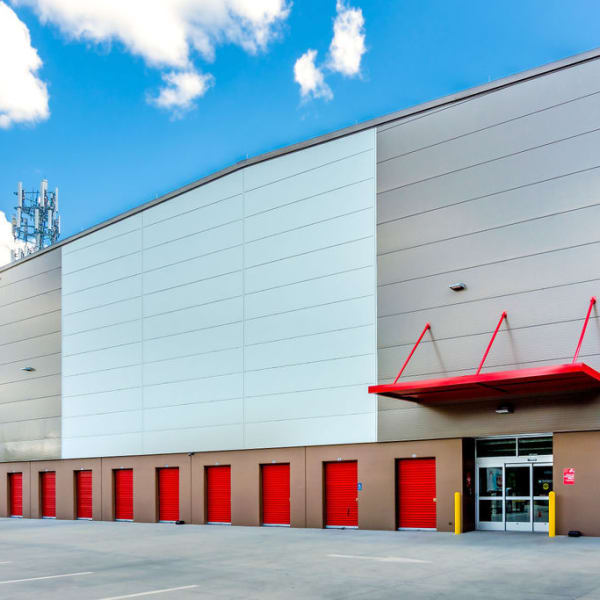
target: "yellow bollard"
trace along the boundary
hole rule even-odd
[[[554,491],[549,492],[549,537],[555,537],[556,533],[556,495]]]
[[[460,492],[454,492],[454,513],[455,535],[458,535],[462,533],[462,501]]]

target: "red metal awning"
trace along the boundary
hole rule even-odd
[[[431,404],[477,400],[506,400],[522,396],[536,396],[559,393],[571,393],[596,389],[600,389],[600,373],[583,363],[574,363],[471,375],[387,384],[370,386],[368,392],[393,398]]]
[[[399,379],[426,333],[431,330],[431,324],[427,323],[392,384],[369,386],[369,393],[400,399],[424,403],[433,403],[456,402],[474,400],[504,400],[524,396],[536,396],[563,393],[569,393],[600,389],[600,373],[583,363],[576,363],[593,308],[597,302],[596,297],[591,297],[572,363],[552,366],[529,368],[480,374],[484,364],[502,324],[507,318],[507,312],[503,311],[485,351],[475,374],[455,377],[397,383]]]

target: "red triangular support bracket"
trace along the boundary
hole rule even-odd
[[[500,319],[495,329],[491,339],[487,347],[477,370],[476,374],[479,375],[491,348],[496,337],[503,320],[507,318],[507,312],[503,311],[501,315]]]
[[[590,299],[588,310],[586,315],[580,336],[576,350],[574,356],[572,363],[575,364],[577,360],[582,344],[585,334],[590,318],[592,309],[596,303],[596,297],[592,296]]]

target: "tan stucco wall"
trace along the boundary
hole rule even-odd
[[[190,457],[185,454],[102,458],[102,520],[114,520],[114,470],[124,468],[133,468],[133,484],[134,520],[138,522],[157,522],[158,516],[157,469],[167,467],[179,467],[179,477],[180,519],[191,523],[191,480]]]
[[[207,466],[224,465],[231,465],[231,510],[232,524],[254,526],[261,524],[261,464],[290,463],[290,523],[292,527],[306,527],[305,508],[305,447],[298,448],[287,448],[206,453],[197,453],[192,458],[193,523],[206,523],[205,470]]]
[[[437,529],[441,531],[448,531],[453,528],[453,492],[462,490],[462,439],[443,440],[316,447],[307,447],[306,469],[307,495],[307,526],[319,528],[323,526],[324,503],[323,490],[323,463],[328,461],[347,460],[358,460],[358,481],[364,485],[362,491],[357,492],[359,507],[359,528],[366,529],[392,530],[396,528],[397,518],[396,479],[396,460],[404,458],[436,458]]]
[[[585,535],[600,536],[600,431],[588,431],[584,432],[560,433],[554,435],[554,488],[557,498],[557,534],[566,534],[571,530],[579,530]],[[564,485],[563,480],[563,470],[572,466],[575,470],[575,485]]]
[[[10,491],[8,481],[8,475],[11,473],[23,473],[22,483],[23,503],[23,517],[28,518],[32,516],[31,509],[30,467],[30,463],[26,462],[17,462],[15,463],[0,463],[0,479],[2,483],[0,495],[0,516],[9,516],[9,499]]]
[[[76,471],[83,470],[92,470],[92,514],[94,520],[101,520],[102,516],[101,509],[101,459],[95,458],[93,459],[59,460],[34,462],[30,463],[30,478],[29,485],[31,492],[31,518],[41,518],[40,473],[46,471],[56,471],[56,515],[58,519],[76,519]]]
[[[57,499],[57,519],[74,519],[76,515],[75,472],[81,469],[91,469],[93,473],[93,519],[98,520],[114,520],[114,469],[133,468],[134,502],[134,520],[138,522],[157,522],[158,513],[156,469],[163,467],[179,467],[180,483],[180,518],[188,523],[206,523],[205,467],[219,464],[231,466],[231,512],[233,525],[257,526],[261,524],[261,464],[290,463],[290,521],[292,527],[322,527],[324,506],[323,491],[323,466],[326,461],[358,460],[358,479],[364,486],[357,494],[359,503],[359,528],[395,530],[397,521],[396,476],[396,459],[433,457],[436,461],[437,525],[439,530],[447,531],[453,528],[453,492],[461,489],[462,469],[462,439],[305,447],[201,453],[47,461],[0,464],[0,516],[8,516],[8,497],[7,474],[12,471],[23,472],[24,517],[39,518],[41,501],[39,486],[41,471],[56,471]]]

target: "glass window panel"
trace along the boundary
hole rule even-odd
[[[553,453],[552,436],[548,437],[543,437],[521,438],[518,439],[518,452],[519,456],[540,455],[550,455]]]
[[[502,467],[490,467],[486,468],[479,468],[479,496],[502,496]]]
[[[502,522],[503,518],[502,511],[502,500],[479,500],[479,520],[487,522]]]
[[[533,489],[534,487],[533,496],[548,496],[549,492],[553,489],[553,466],[533,466]]]
[[[506,474],[506,496],[530,496],[530,466],[525,466],[521,467],[507,466],[505,470]]]
[[[505,439],[493,439],[477,440],[476,445],[478,457],[489,457],[512,456],[516,455],[516,438],[507,438]]]
[[[530,522],[530,500],[506,500],[506,522]]]
[[[549,504],[548,500],[534,500],[534,522],[539,523],[549,523]]]

